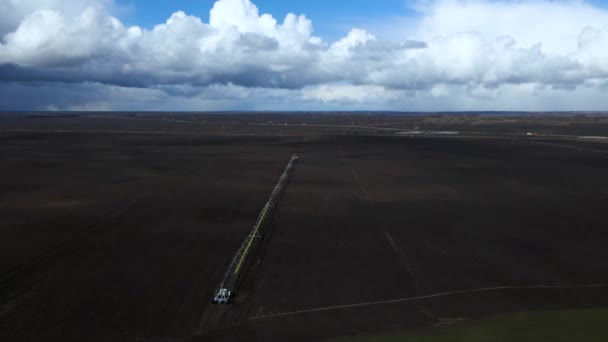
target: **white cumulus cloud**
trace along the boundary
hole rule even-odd
[[[118,90],[99,92],[107,97],[94,103],[112,104],[112,97],[131,89],[141,89],[142,98],[155,110],[160,94],[180,103],[232,106],[244,109],[266,105],[271,109],[288,101],[296,108],[332,105],[403,110],[438,109],[444,110],[485,109],[494,105],[496,110],[522,107],[553,109],[568,99],[585,109],[605,108],[608,103],[601,96],[608,83],[608,11],[583,1],[432,0],[417,3],[417,20],[405,22],[392,21],[393,32],[408,32],[389,39],[379,39],[390,35],[354,28],[336,42],[327,42],[314,34],[313,23],[303,14],[290,13],[280,20],[262,12],[249,0],[217,0],[210,10],[209,23],[179,10],[149,30],[136,26],[128,27],[112,15],[114,5],[111,0],[0,0],[0,89],[7,94],[13,89],[44,83],[49,86],[34,88],[47,93],[52,86],[72,89],[79,84],[83,90],[104,88]],[[55,108],[95,108],[73,97],[73,105],[53,103],[48,97],[38,93],[39,106]],[[25,93],[21,102],[13,99],[6,108],[32,105]],[[129,102],[116,100],[123,107]],[[412,25],[405,30],[398,25]]]

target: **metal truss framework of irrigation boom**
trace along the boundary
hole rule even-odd
[[[254,225],[252,230],[245,239],[234,256],[219,286],[219,290],[226,289],[234,293],[236,283],[247,259],[258,239],[262,237],[265,232],[263,230],[272,219],[275,213],[279,202],[290,179],[292,172],[299,157],[295,153],[289,161],[284,171],[280,177],[278,182],[273,189],[269,199],[262,209]]]

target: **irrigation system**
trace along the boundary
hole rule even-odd
[[[260,212],[252,229],[240,246],[233,258],[220,284],[213,300],[213,303],[229,303],[235,294],[236,286],[240,276],[244,269],[248,258],[259,244],[259,240],[266,234],[266,231],[275,215],[280,200],[289,182],[292,172],[299,157],[295,153],[289,161],[278,182],[273,189],[269,198]]]

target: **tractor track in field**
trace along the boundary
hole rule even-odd
[[[474,293],[501,291],[524,289],[572,289],[589,288],[608,287],[608,283],[600,284],[574,285],[541,285],[519,286],[504,286],[480,288],[442,292],[424,295],[377,301],[330,306],[272,314],[252,317],[247,319],[251,321],[269,319],[311,313],[326,311],[346,309],[369,306],[415,301],[440,297],[444,297],[461,294]]]

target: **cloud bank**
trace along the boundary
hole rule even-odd
[[[355,27],[338,41],[328,42],[314,35],[313,23],[304,15],[288,14],[281,22],[269,14],[262,14],[251,0],[218,0],[211,9],[208,24],[197,17],[178,11],[151,29],[128,27],[112,15],[112,2],[87,0],[0,0],[0,93],[4,99],[0,109],[106,109],[129,110],[315,109],[467,110],[585,110],[608,109],[608,35],[608,11],[580,1],[470,1],[442,0],[417,3],[418,18],[413,22],[392,21],[393,26],[408,25],[408,35],[389,40],[376,38],[373,32]]]

